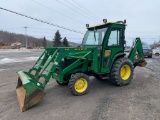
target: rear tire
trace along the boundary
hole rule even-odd
[[[159,53],[155,53],[156,56],[159,56]]]
[[[72,75],[70,81],[69,79],[69,84],[68,85],[70,89],[70,90],[72,93],[73,94],[77,96],[83,95],[87,93],[89,91],[90,81],[89,77],[85,74],[83,73],[77,73]]]
[[[128,59],[126,58],[119,58],[121,59],[117,59],[114,63],[112,67],[111,74],[110,73],[110,78],[112,83],[119,86],[123,86],[128,85],[131,81],[133,77],[133,74],[134,70],[132,62]]]

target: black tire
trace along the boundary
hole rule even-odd
[[[152,58],[152,54],[151,56],[147,56],[150,58]]]
[[[69,82],[68,87],[69,85],[70,90],[72,93],[73,94],[77,96],[83,95],[87,93],[89,91],[90,81],[89,77],[85,74],[83,73],[75,73],[77,74],[73,74],[70,79]]]
[[[128,85],[131,81],[133,77],[133,74],[134,70],[132,62],[130,60],[126,58],[119,58],[121,59],[117,59],[114,63],[111,70],[110,78],[112,83],[119,86],[123,86]]]
[[[159,53],[155,53],[156,56],[159,56]]]

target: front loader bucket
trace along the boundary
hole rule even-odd
[[[40,84],[36,83],[38,84],[34,84],[37,82],[33,82],[33,80],[22,71],[19,71],[17,72],[19,76],[18,81],[18,83],[16,89],[17,96],[20,108],[20,111],[23,112],[27,110],[29,108],[41,101],[41,100],[45,94],[43,91],[44,90],[37,86]]]

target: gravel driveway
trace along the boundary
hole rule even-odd
[[[26,62],[22,63],[8,64],[0,65],[2,70],[0,73],[0,119],[3,120],[52,120],[112,120],[160,120],[160,59],[158,56],[157,58],[153,57],[152,59],[146,59],[148,65],[144,68],[137,67],[134,73],[134,77],[130,85],[123,87],[118,87],[113,85],[106,81],[102,81],[95,79],[97,78],[92,77],[90,92],[88,94],[81,96],[73,96],[69,90],[67,86],[59,86],[54,80],[50,80],[45,90],[46,94],[41,102],[25,112],[21,113],[19,107],[17,100],[15,91],[17,82],[17,76],[16,71],[21,69],[28,70],[32,66],[34,62]]]

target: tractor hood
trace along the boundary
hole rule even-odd
[[[83,46],[81,47],[59,47],[52,49],[54,48],[49,48],[45,49],[49,52],[51,52],[56,51],[59,56],[66,58],[66,57],[69,58],[70,56],[70,58],[74,57],[72,58],[77,57],[79,58],[88,53],[94,52],[98,50],[99,49],[95,46]]]

